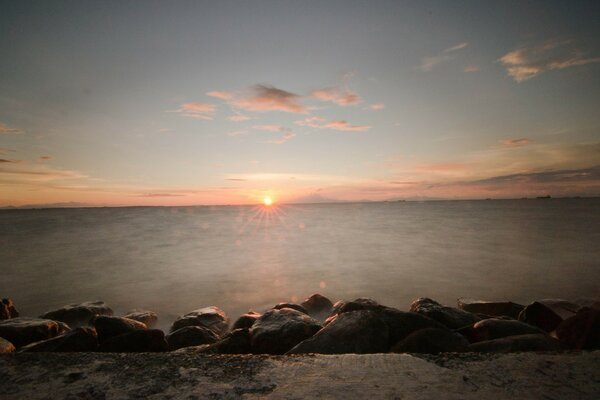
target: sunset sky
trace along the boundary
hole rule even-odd
[[[254,204],[269,195],[276,203],[289,201],[490,198],[534,196],[600,196],[600,1],[469,1],[175,1],[0,1],[0,206],[70,202],[98,205]]]

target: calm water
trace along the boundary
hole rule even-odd
[[[457,297],[472,297],[488,299],[510,299],[521,302],[547,297],[575,298],[600,295],[600,199],[546,200],[416,202],[277,206],[266,213],[262,207],[195,207],[16,210],[0,211],[0,296],[12,296],[23,315],[35,315],[68,303],[99,299],[105,300],[118,312],[134,308],[145,308],[157,311],[163,328],[179,314],[208,305],[218,305],[233,317],[252,308],[259,310],[283,301],[298,301],[317,291],[334,299],[367,296],[406,310],[414,297],[428,296],[453,305]]]

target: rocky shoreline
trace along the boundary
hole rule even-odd
[[[543,299],[524,306],[516,303],[458,299],[456,307],[445,306],[429,298],[417,298],[406,311],[382,305],[369,298],[333,302],[319,294],[315,294],[299,304],[282,303],[262,312],[251,311],[239,317],[231,324],[228,316],[216,305],[200,308],[182,315],[174,321],[168,333],[153,328],[158,318],[155,312],[144,310],[134,310],[121,316],[115,316],[111,308],[102,301],[74,304],[50,311],[36,318],[20,316],[11,299],[3,299],[0,305],[0,353],[63,352],[100,352],[104,353],[169,352],[192,354],[264,354],[268,355],[405,353],[420,354],[465,353],[555,352],[600,349],[600,302],[595,299],[581,299],[570,301],[562,299]]]

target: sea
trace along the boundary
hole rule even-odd
[[[566,199],[479,200],[475,201],[414,201],[256,206],[225,206],[16,209],[0,211],[0,297],[11,297],[23,316],[36,316],[66,304],[103,299],[119,314],[134,309],[148,309],[159,313],[159,327],[166,329],[177,316],[202,307],[217,305],[233,319],[250,310],[263,311],[281,302],[300,302],[315,292],[335,300],[368,297],[406,311],[417,297],[429,297],[452,307],[460,297],[488,300],[510,300],[524,304],[544,298],[600,297],[600,198]]]

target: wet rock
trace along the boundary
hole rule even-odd
[[[277,309],[277,310],[285,308],[290,308],[308,315],[308,313],[306,309],[300,305],[299,304],[291,303],[280,303],[276,305],[271,309]]]
[[[70,327],[86,326],[90,325],[92,320],[99,315],[113,315],[113,310],[102,301],[95,301],[76,304],[67,305],[59,309],[45,313],[39,317],[67,323]]]
[[[252,311],[247,312],[249,313],[244,314],[238,318],[235,322],[232,327],[232,330],[239,329],[250,329],[255,322],[262,314]]]
[[[247,354],[251,353],[251,337],[248,329],[236,329],[228,333],[224,338],[217,342],[208,346],[203,349],[199,349],[200,351],[208,353],[227,354]]]
[[[342,313],[361,310],[372,310],[379,307],[383,307],[376,301],[372,299],[368,298],[358,298],[352,301],[345,301],[341,300],[335,303],[331,312],[330,317]]]
[[[161,352],[169,350],[169,346],[165,339],[163,331],[156,329],[148,329],[144,330],[136,330],[109,338],[99,346],[98,351],[105,352]]]
[[[434,300],[427,298],[420,298],[412,302],[410,311],[418,313],[426,316],[441,323],[451,329],[456,329],[471,325],[481,319],[479,317],[469,312],[456,308],[444,306]]]
[[[93,328],[85,327],[80,327],[66,333],[53,338],[29,344],[20,349],[20,352],[88,352],[95,351],[98,346],[98,340],[96,332]]]
[[[142,323],[149,328],[153,327],[156,323],[158,319],[156,312],[145,310],[133,310],[122,316],[125,318],[131,319]]]
[[[101,316],[96,317],[93,322],[95,328],[97,332],[99,342],[101,343],[111,338],[119,335],[137,330],[146,330],[147,328],[143,323],[123,317],[107,316]]]
[[[167,343],[169,344],[171,350],[174,350],[185,347],[196,346],[204,344],[211,344],[216,342],[220,339],[213,331],[203,327],[195,326],[187,326],[173,332],[166,336]]]
[[[600,310],[589,308],[583,308],[575,315],[564,320],[556,329],[556,334],[563,346],[569,349],[584,350],[600,349]]]
[[[468,351],[473,352],[483,352],[481,353],[492,352],[504,353],[513,352],[540,351],[557,351],[561,349],[560,342],[546,334],[525,334],[484,341],[469,345]]]
[[[321,325],[306,314],[289,308],[284,308],[279,310],[273,309],[268,311],[259,318],[254,324],[250,330],[252,352],[259,354],[283,354],[302,341],[310,337],[321,329]]]
[[[524,306],[519,304],[507,301],[503,302],[483,301],[463,298],[459,298],[457,302],[458,304],[458,308],[474,314],[482,314],[491,317],[507,316],[517,320],[519,314],[524,308]]]
[[[211,306],[195,310],[178,318],[173,324],[171,328],[171,332],[187,326],[200,326],[211,330],[220,337],[227,333],[228,329],[229,320],[224,311],[215,306]]]
[[[46,319],[31,318],[25,317],[18,317],[0,321],[0,337],[10,341],[14,346],[18,348],[34,342],[48,339],[58,335],[60,332],[60,327],[58,323],[54,321]]]
[[[14,345],[9,341],[1,337],[0,338],[0,354],[6,353],[10,353],[15,351],[16,350]]]
[[[317,353],[326,354],[335,354],[352,353],[361,354],[386,352],[389,347],[389,331],[387,325],[377,313],[367,310],[359,310],[339,314],[332,319],[329,324],[312,336],[293,347],[287,354]]]
[[[325,320],[331,313],[333,309],[333,305],[331,301],[327,298],[319,294],[314,294],[308,298],[301,303],[301,306],[304,307],[308,314],[316,320],[321,322]]]
[[[520,314],[518,318],[521,321],[538,327],[547,332],[553,331],[563,320],[575,315],[580,306],[567,300],[557,299],[543,299],[545,300],[540,300],[526,306]]]
[[[3,298],[0,302],[0,320],[10,319],[11,318],[15,318],[19,316],[19,314],[15,307],[13,302],[12,299],[8,298]]]
[[[455,332],[445,329],[428,328],[413,332],[405,338],[392,347],[390,351],[397,353],[416,353],[435,354],[447,352],[462,352],[466,351],[469,345],[469,341],[461,335]]]
[[[545,334],[544,331],[536,327],[519,321],[494,318],[475,323],[472,327],[466,327],[457,331],[467,338],[472,343],[502,338],[504,337],[531,334]]]

